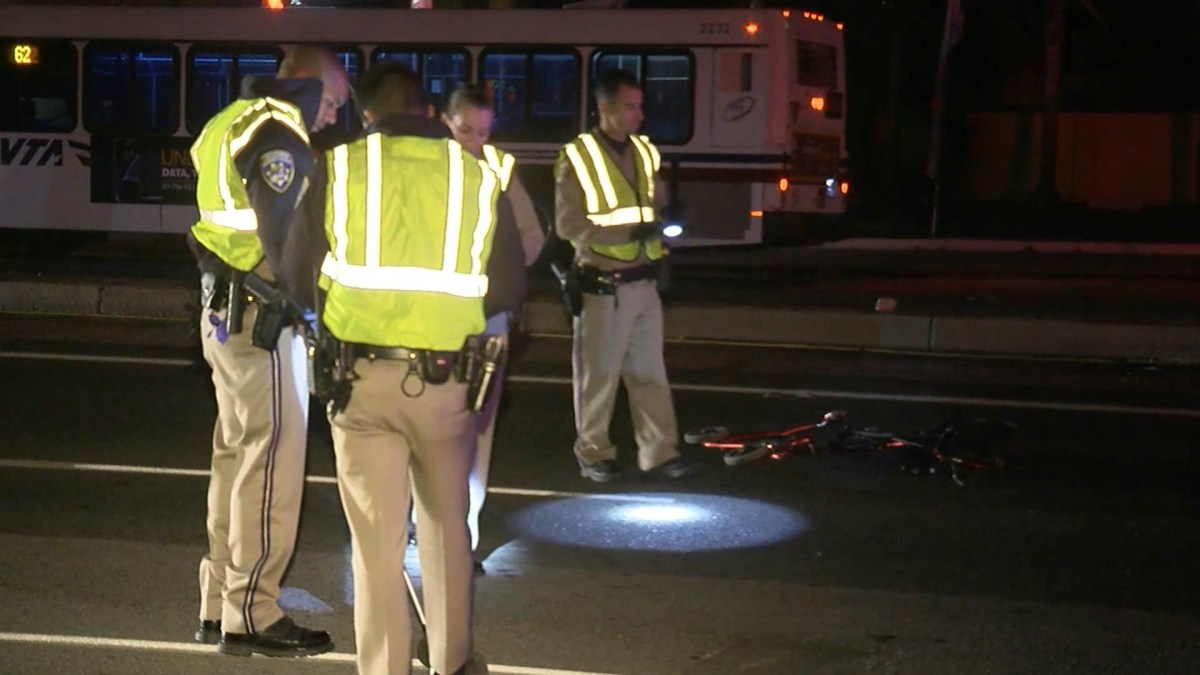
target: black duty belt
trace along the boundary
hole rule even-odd
[[[352,357],[373,360],[392,360],[408,362],[410,373],[416,373],[422,382],[432,384],[443,384],[453,376],[460,359],[460,351],[441,351],[378,346],[353,343],[348,345]]]
[[[635,281],[644,281],[658,277],[659,273],[659,266],[651,263],[622,269],[602,269],[588,265],[580,265],[580,274],[586,279],[591,279],[604,283],[613,283],[618,286],[622,283],[631,283]]]
[[[360,358],[407,361],[432,356],[436,358],[444,358],[451,361],[457,358],[459,352],[449,352],[414,349],[402,347],[389,347],[355,343],[349,345],[351,355],[356,358]]]

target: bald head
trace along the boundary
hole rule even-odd
[[[323,79],[327,72],[342,69],[335,53],[327,47],[319,45],[304,44],[284,46],[284,52],[285,56],[279,66],[278,77],[285,79],[295,79],[306,78]]]
[[[277,76],[282,79],[304,79],[308,78],[321,80],[323,87],[320,107],[311,131],[316,132],[328,125],[336,122],[338,109],[343,105],[348,95],[348,79],[341,62],[335,53],[327,47],[307,44],[285,47],[285,58],[281,61]]]

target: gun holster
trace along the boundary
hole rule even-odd
[[[353,382],[357,377],[352,370],[354,359],[350,344],[339,341],[326,331],[321,331],[319,336],[308,341],[309,367],[309,392],[318,399],[326,408],[329,415],[335,416],[346,408],[351,397]]]
[[[283,329],[292,323],[292,313],[282,292],[272,284],[256,274],[250,273],[245,275],[243,286],[258,305],[258,309],[251,335],[251,343],[255,346],[269,351],[275,349]]]
[[[565,268],[557,263],[552,263],[552,269],[560,284],[565,310],[573,317],[580,316],[583,306],[583,291],[581,287],[578,267],[574,265]]]
[[[507,351],[507,337],[502,335],[477,335],[468,337],[460,354],[455,375],[458,380],[467,384],[466,408],[471,412],[479,412],[485,408],[494,388],[494,384],[500,370]]]
[[[202,272],[201,281],[201,309],[216,312],[225,308],[229,297],[229,291],[228,274],[223,274],[213,271]]]
[[[247,273],[237,270],[231,270],[228,281],[227,301],[226,332],[230,335],[241,334],[243,327],[243,321],[247,300],[243,286]]]
[[[307,341],[309,393],[325,404],[333,397],[336,384],[336,372],[340,351],[340,343],[325,330],[321,330],[318,335],[310,335]]]

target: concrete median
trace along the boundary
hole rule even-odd
[[[963,317],[856,310],[804,307],[741,305],[674,301],[664,315],[667,340],[755,344],[793,344],[802,346],[947,354],[1005,355],[1027,357],[1100,359],[1187,364],[1200,363],[1200,330],[1194,325],[1044,319],[1020,317]],[[189,306],[197,301],[197,292],[189,283],[160,281],[0,280],[0,311],[9,313],[171,319],[186,319]],[[569,336],[571,324],[556,296],[538,293],[527,303],[522,329],[532,334]]]

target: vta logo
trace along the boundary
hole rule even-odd
[[[37,166],[63,166],[64,140],[58,139],[15,137],[1,137],[0,142],[0,165]],[[66,142],[76,153],[76,157],[83,166],[90,166],[90,144],[69,140]]]
[[[752,96],[743,96],[728,103],[725,107],[722,113],[722,120],[726,122],[734,122],[740,120],[745,117],[754,109],[756,101]]]

